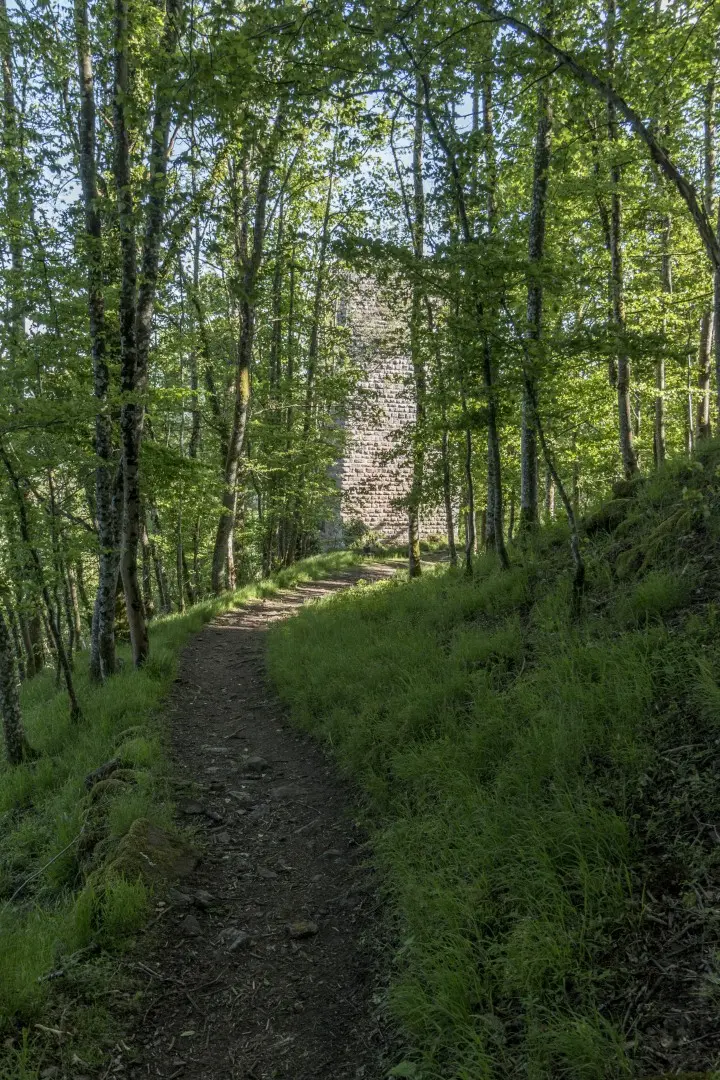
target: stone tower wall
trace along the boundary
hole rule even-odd
[[[412,368],[409,355],[403,349],[407,347],[407,320],[398,320],[382,302],[374,285],[367,282],[353,282],[351,293],[339,309],[339,321],[349,325],[351,355],[365,372],[347,421],[347,439],[344,457],[333,470],[340,492],[338,519],[324,529],[326,542],[334,537],[337,543],[353,534],[370,532],[387,542],[403,544],[407,539],[407,511],[401,504],[411,488],[412,470],[408,454],[397,451],[416,416],[412,385]],[[421,537],[446,534],[444,508],[425,508],[421,516]]]

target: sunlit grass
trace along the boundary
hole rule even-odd
[[[492,558],[479,559],[473,579],[447,570],[411,582],[396,580],[328,598],[271,631],[270,670],[297,723],[325,739],[365,792],[377,859],[401,930],[388,1000],[411,1048],[397,1075],[434,1080],[529,1077],[533,1080],[607,1080],[632,1074],[621,1016],[608,1016],[604,1008],[611,945],[637,900],[633,879],[636,851],[628,794],[641,789],[646,768],[664,744],[718,737],[720,649],[712,605],[689,613],[706,549],[697,529],[712,533],[720,518],[715,466],[717,448],[698,469],[670,466],[633,501],[634,529],[600,534],[586,549],[590,587],[580,623],[571,618],[566,528],[543,530],[533,548],[514,552],[514,569],[502,574]],[[613,568],[633,544],[633,571],[621,577]],[[656,540],[677,526],[694,534],[661,546]]]

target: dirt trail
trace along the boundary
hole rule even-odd
[[[167,913],[162,913],[131,961],[141,981],[146,979],[145,1014],[131,1038],[139,1057],[128,1075],[183,1080],[375,1080],[382,1042],[372,999],[376,986],[377,896],[372,872],[364,863],[363,839],[349,814],[353,794],[315,743],[288,727],[265,674],[265,634],[271,623],[287,617],[304,602],[363,580],[378,580],[394,573],[394,566],[365,565],[223,615],[199,633],[185,650],[169,706],[181,820],[197,824],[206,851],[193,877],[171,892]]]

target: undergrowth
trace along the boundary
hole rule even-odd
[[[53,671],[47,670],[22,686],[22,707],[28,738],[40,755],[37,760],[13,769],[0,760],[0,1080],[29,1080],[37,1075],[46,1056],[54,1062],[59,1054],[69,1075],[76,1075],[102,1060],[112,1039],[112,1012],[124,992],[112,984],[113,958],[146,922],[152,897],[143,882],[102,876],[102,868],[135,821],[143,817],[166,829],[173,829],[165,731],[160,708],[174,677],[179,653],[186,640],[218,612],[303,581],[314,580],[359,562],[358,555],[340,552],[308,559],[268,580],[151,623],[151,658],[140,672],[131,669],[126,647],[118,649],[124,668],[100,688],[89,681],[87,653],[77,654],[75,679],[84,719],[77,725],[70,720],[66,693],[57,688]],[[89,805],[83,780],[90,772],[117,755],[132,775],[131,788],[104,800],[101,840],[89,849]]]
[[[398,945],[388,1003],[405,1032],[409,1050],[393,1075],[434,1080],[501,1078],[604,1080],[634,1076],[719,1077],[716,1020],[720,996],[720,759],[720,650],[717,585],[720,575],[720,451],[711,445],[696,460],[671,466],[644,483],[621,486],[614,500],[588,518],[584,547],[589,580],[583,617],[572,620],[566,529],[558,524],[542,530],[531,546],[514,550],[512,570],[502,573],[491,555],[477,560],[473,578],[445,569],[412,581],[394,580],[326,598],[270,632],[272,677],[300,725],[322,736],[365,791],[375,850],[396,916]]]

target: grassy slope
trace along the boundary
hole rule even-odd
[[[57,1026],[50,1016],[75,997],[83,1006],[72,1022],[82,1027],[79,1043],[61,1039],[63,1054],[69,1061],[78,1046],[91,1059],[101,1057],[109,1017],[101,1000],[109,977],[103,958],[91,965],[66,963],[81,950],[113,952],[146,921],[149,897],[144,887],[134,882],[109,881],[100,890],[87,882],[88,875],[112,855],[115,845],[137,818],[146,817],[163,826],[172,828],[165,748],[165,730],[158,711],[174,677],[178,655],[185,641],[217,612],[300,581],[316,579],[357,562],[357,557],[344,552],[306,560],[263,584],[248,587],[220,600],[201,603],[184,614],[157,620],[151,627],[151,659],[140,673],[127,667],[102,688],[89,684],[86,654],[77,657],[76,680],[85,720],[77,727],[69,721],[66,693],[56,690],[53,672],[47,671],[22,687],[22,704],[30,742],[42,753],[38,761],[12,770],[0,761],[0,1078],[33,1076],[43,1054],[41,1030],[33,1027],[40,1021]],[[90,810],[83,782],[89,772],[119,753],[133,770],[136,782],[130,791],[104,804],[102,849],[89,852],[77,838]],[[56,983],[45,978],[49,972],[66,965],[68,974]],[[12,895],[27,880],[27,884],[13,901]],[[29,1044],[27,1030],[34,1031]]]
[[[305,610],[271,634],[271,671],[300,724],[323,736],[366,791],[378,855],[398,918],[399,945],[391,988],[391,1006],[406,1032],[410,1050],[397,1075],[449,1080],[641,1077],[711,1068],[715,1061],[718,991],[720,823],[720,639],[717,632],[720,567],[720,451],[710,447],[700,460],[670,469],[595,516],[586,545],[590,588],[582,624],[570,624],[566,536],[560,527],[544,530],[531,553],[514,552],[514,569],[503,575],[491,559],[480,560],[473,581],[444,570],[413,582],[395,581],[337,596]]]

